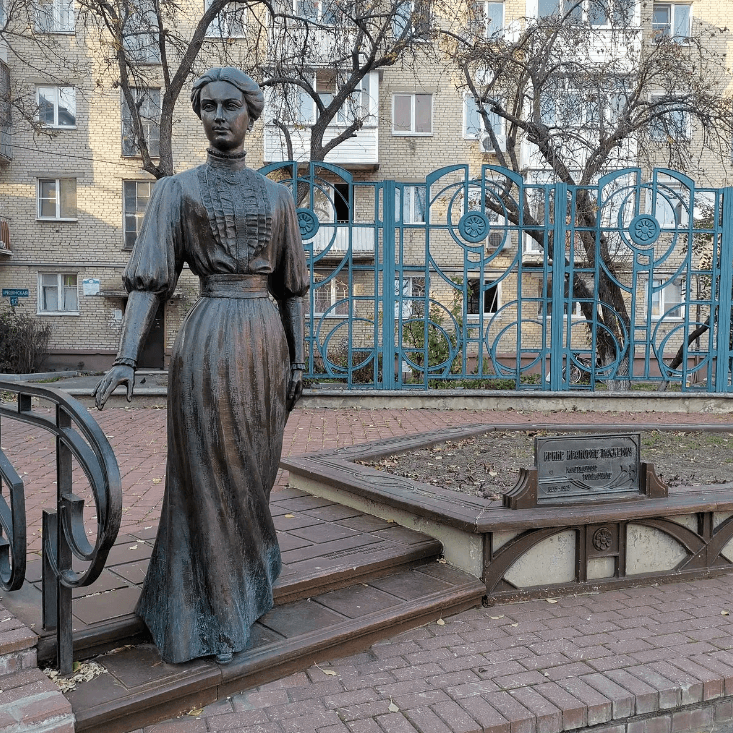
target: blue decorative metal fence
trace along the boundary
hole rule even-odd
[[[360,181],[347,171],[325,163],[283,163],[261,169],[293,190],[312,275],[307,327],[309,378],[357,387],[421,389],[459,385],[542,390],[621,388],[638,383],[678,386],[680,390],[730,391],[731,295],[733,273],[733,189],[698,188],[690,178],[671,170],[657,170],[645,181],[639,169],[627,169],[605,176],[589,187],[543,182],[539,174],[526,180],[505,169],[486,165],[476,177],[465,164],[442,168],[421,181]]]

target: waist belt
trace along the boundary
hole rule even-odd
[[[216,274],[202,277],[200,281],[200,297],[219,298],[268,298],[268,292],[267,285],[269,276],[263,275]]]

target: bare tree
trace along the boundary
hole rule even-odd
[[[309,159],[322,160],[341,143],[355,136],[367,120],[375,117],[375,108],[370,104],[369,73],[404,61],[409,55],[418,35],[427,37],[426,11],[404,0],[216,0],[179,3],[174,0],[76,0],[77,18],[71,0],[11,0],[3,35],[12,52],[20,60],[45,72],[61,68],[71,71],[71,55],[48,30],[77,31],[120,92],[123,102],[123,146],[129,154],[142,157],[142,168],[157,178],[173,174],[172,134],[178,99],[187,82],[213,63],[238,65],[268,89],[268,121],[277,125],[286,137],[286,147],[292,152],[292,130],[310,127]],[[26,92],[14,96],[16,108],[39,132],[38,107]],[[312,119],[302,119],[303,97],[312,101]],[[328,126],[338,121],[338,134],[325,136]]]
[[[592,303],[593,290],[583,278],[576,276],[571,286],[587,321],[599,324],[597,349],[603,365],[619,358],[630,323],[626,300],[613,275],[623,266],[606,236],[597,251],[594,230],[601,214],[592,187],[602,175],[629,165],[648,167],[662,164],[680,170],[690,170],[703,150],[729,162],[731,133],[731,97],[725,93],[725,30],[699,24],[682,32],[680,26],[653,25],[648,7],[634,0],[539,0],[540,17],[519,19],[503,26],[491,17],[492,3],[470,3],[468,17],[464,9],[442,28],[442,49],[460,71],[459,85],[472,100],[483,126],[486,148],[494,151],[499,164],[525,177],[532,171],[542,171],[550,180],[577,186],[574,211],[575,238],[591,268],[598,252],[603,261],[596,285],[600,304]],[[565,247],[539,226],[542,222],[529,197],[519,202],[508,185],[500,197],[485,204],[517,225],[521,219],[540,246],[548,249],[548,257],[562,256],[553,250]]]
[[[297,149],[305,149],[305,159],[322,162],[333,149],[358,134],[368,120],[376,124],[377,98],[375,85],[370,82],[370,73],[399,64],[410,66],[417,55],[430,56],[434,46],[424,42],[432,37],[428,2],[413,3],[406,0],[299,0],[292,7],[292,0],[278,0],[268,31],[268,43],[251,49],[249,68],[268,91],[267,122],[275,125],[280,131],[289,158],[296,157]]]

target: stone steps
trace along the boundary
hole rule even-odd
[[[5,608],[0,605],[0,733],[74,733],[74,718],[70,704],[56,686],[36,665],[36,634]]]
[[[271,507],[285,564],[274,590],[276,605],[293,602],[316,594],[372,579],[439,557],[442,549],[440,542],[423,534],[295,490],[284,490],[272,496]],[[120,536],[111,552],[105,569],[94,585],[75,591],[73,607],[74,647],[75,659],[86,659],[124,644],[145,642],[150,639],[143,624],[133,613],[153,545],[156,527],[143,528],[138,532]],[[42,629],[40,559],[28,562],[25,585],[21,590],[5,595],[4,601],[9,609],[28,626],[38,630],[38,658],[43,665],[55,662],[55,634]]]
[[[485,588],[479,580],[438,561],[407,570],[403,569],[370,581],[328,591],[276,607],[255,624],[251,648],[236,655],[230,664],[221,666],[209,658],[173,666],[162,662],[155,647],[149,644],[120,649],[95,659],[108,671],[67,694],[76,718],[76,731],[92,733],[124,733],[211,703],[233,693],[274,680],[323,660],[350,654],[397,633],[480,604]]]

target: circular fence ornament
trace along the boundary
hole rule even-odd
[[[477,211],[469,211],[464,214],[459,221],[458,228],[461,235],[465,240],[471,243],[478,243],[486,239],[489,233],[490,223],[488,218],[483,212]]]
[[[313,238],[319,230],[320,224],[316,214],[310,209],[300,208],[296,210],[301,236],[303,240],[307,240]]]
[[[638,246],[647,247],[653,245],[658,239],[660,232],[660,226],[656,218],[649,214],[640,214],[631,221],[629,228],[629,234],[633,242]]]

